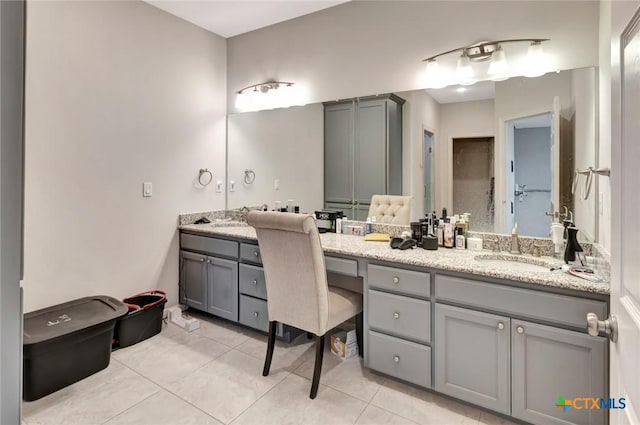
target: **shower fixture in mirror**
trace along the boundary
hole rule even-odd
[[[570,191],[574,170],[597,166],[597,139],[596,68],[583,68],[545,74],[536,78],[517,77],[498,82],[488,81],[470,85],[394,93],[406,100],[403,113],[403,193],[413,196],[411,219],[415,220],[428,212],[446,207],[449,212],[460,213],[471,212],[471,229],[510,233],[512,225],[516,220],[521,234],[548,237],[552,214],[565,206],[573,212],[576,225],[588,239],[595,240],[598,188],[591,189],[592,196],[585,200]],[[294,199],[303,212],[323,208],[324,154],[323,104],[318,104],[232,115],[228,115],[228,180],[242,181],[245,169],[254,169],[257,176],[253,184],[237,186],[235,192],[228,192],[228,208],[266,204],[272,207],[275,201]]]
[[[425,87],[430,88],[442,88],[453,84],[470,85],[483,80],[502,81],[515,76],[538,77],[553,69],[553,64],[549,57],[544,54],[542,43],[550,39],[531,38],[529,39],[515,39],[492,41],[483,41],[471,45],[456,48],[434,55],[423,60],[426,64]],[[458,54],[455,70],[449,65],[454,53]],[[524,43],[528,43],[527,52],[524,56],[522,47]],[[446,57],[450,55],[449,62]],[[509,51],[508,56],[505,50]]]

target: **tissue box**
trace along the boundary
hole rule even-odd
[[[358,350],[357,338],[355,329],[346,331],[342,330],[331,335],[331,352],[344,360],[358,355],[359,351]]]

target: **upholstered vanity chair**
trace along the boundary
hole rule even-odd
[[[379,223],[405,225],[409,225],[410,221],[410,213],[412,198],[411,196],[379,195],[372,195],[368,217],[376,217],[376,222]]]
[[[317,394],[322,365],[325,335],[330,330],[345,321],[356,316],[356,329],[359,348],[362,354],[362,295],[354,292],[328,285],[324,256],[317,227],[314,220],[311,216],[290,213],[251,211],[247,214],[247,223],[255,228],[262,258],[267,294],[267,305],[270,324],[267,350],[263,372],[263,376],[268,376],[274,349],[277,326],[278,322],[295,327],[315,335],[316,343],[315,365],[310,396],[313,400]]]

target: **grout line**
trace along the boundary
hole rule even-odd
[[[291,372],[286,372],[286,373],[285,377],[259,397],[245,409],[235,417],[229,422],[229,425],[231,424],[235,421],[258,402],[260,400],[284,382],[291,374]]]
[[[107,419],[106,421],[99,423],[102,425],[106,424],[110,421],[125,413],[141,404],[142,403],[152,397],[156,395],[161,391],[164,389],[161,386],[158,390],[154,392],[147,397],[141,400],[137,403]]]

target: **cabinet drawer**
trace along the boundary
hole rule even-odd
[[[180,238],[180,243],[181,249],[185,250],[202,252],[207,254],[232,258],[238,258],[238,242],[215,238],[181,233]]]
[[[540,291],[518,288],[455,277],[437,275],[435,282],[435,295],[438,300],[446,300],[480,308],[503,312],[508,314],[551,322],[583,329],[586,324],[586,314],[593,311],[600,317],[608,317],[607,307],[605,302],[569,296],[547,293]]]
[[[264,275],[264,272],[262,268],[245,264],[239,264],[239,292],[248,295],[259,298],[266,299],[267,297]]]
[[[369,368],[427,388],[431,388],[431,352],[430,347],[418,344],[393,337],[375,332],[369,330],[368,335],[368,344]]]
[[[430,297],[430,274],[425,272],[420,272],[370,264],[368,265],[367,280],[369,287],[373,287],[392,290],[404,293],[426,297]]]
[[[268,332],[269,323],[268,318],[267,302],[264,300],[254,298],[241,294],[239,302],[239,322],[244,325],[257,329],[264,332]]]
[[[358,277],[358,272],[357,262],[356,260],[333,257],[329,256],[325,256],[325,266],[327,271],[349,276]]]
[[[246,261],[262,265],[262,258],[261,260],[260,250],[258,245],[249,244],[245,243],[240,243],[240,259]]]
[[[430,328],[431,306],[429,301],[420,300],[398,295],[390,294],[373,290],[368,290],[368,322],[370,327],[380,331],[388,332],[399,336],[417,340],[423,342],[430,342]]]

